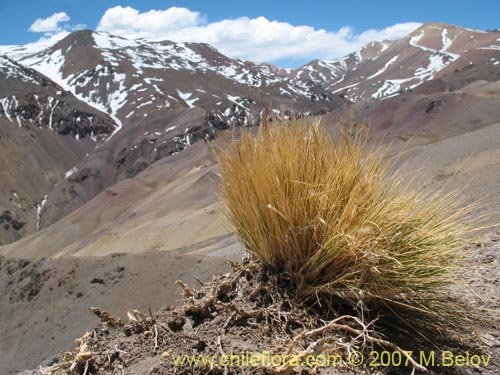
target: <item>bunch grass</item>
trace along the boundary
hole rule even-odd
[[[449,293],[466,255],[464,247],[475,226],[471,217],[473,207],[464,204],[459,192],[427,193],[415,178],[410,178],[398,170],[398,157],[389,157],[388,150],[381,146],[368,147],[367,132],[356,130],[354,126],[342,126],[334,140],[321,126],[309,119],[288,121],[275,119],[271,123],[264,120],[255,136],[247,130],[216,148],[215,155],[220,167],[220,191],[230,219],[246,249],[266,267],[288,274],[298,296],[306,298],[324,296],[349,305],[376,312],[385,311],[413,324],[417,322],[439,329],[460,328],[467,317],[466,307],[450,298]]]

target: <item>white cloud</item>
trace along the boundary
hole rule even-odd
[[[70,17],[64,12],[58,12],[46,18],[40,18],[36,19],[32,25],[30,26],[29,31],[40,33],[51,33],[58,32],[62,31],[62,27],[58,25],[61,23],[70,21]]]
[[[198,25],[204,22],[204,18],[197,12],[191,11],[185,8],[172,7],[166,10],[151,10],[144,13],[140,13],[135,8],[117,6],[106,11],[100,21],[97,28],[98,31],[106,31],[121,36],[133,38],[163,39],[171,33],[190,27]]]
[[[107,10],[99,22],[97,30],[129,38],[144,38],[154,40],[171,40],[179,42],[207,42],[228,55],[263,62],[270,62],[282,59],[310,59],[314,58],[333,59],[344,56],[372,41],[386,39],[397,39],[403,37],[421,25],[414,22],[401,23],[379,30],[371,29],[358,34],[348,26],[335,31],[329,31],[308,26],[296,26],[285,22],[271,21],[263,17],[253,18],[244,17],[208,23],[200,13],[184,8],[172,7],[165,10],[153,10],[142,13],[133,8],[118,6]]]

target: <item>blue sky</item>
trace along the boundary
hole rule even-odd
[[[151,39],[169,39],[181,41],[204,41],[214,45],[225,53],[262,62],[267,61],[283,66],[297,66],[315,57],[327,59],[338,58],[373,40],[386,38],[393,39],[402,37],[422,23],[436,21],[482,30],[500,27],[500,0],[439,1],[421,0],[378,1],[334,0],[316,1],[283,1],[263,0],[244,1],[205,0],[189,1],[145,0],[137,1],[109,0],[0,0],[0,45],[23,44],[79,28],[97,29],[129,37],[143,37]],[[50,19],[55,13],[59,16]],[[33,24],[39,18],[39,24]]]

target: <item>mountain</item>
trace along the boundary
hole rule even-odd
[[[331,61],[314,61],[305,65],[293,72],[292,82],[304,82],[311,81],[321,85],[332,93],[337,93],[354,102],[370,98],[381,99],[394,96],[434,79],[444,79],[456,70],[471,69],[481,69],[476,74],[475,79],[486,79],[494,82],[500,78],[499,54],[500,48],[500,33],[477,31],[439,23],[430,23],[422,26],[401,40],[393,41],[374,42],[339,60]],[[461,86],[466,82],[461,81]]]
[[[99,140],[109,136],[115,127],[114,123],[106,114],[96,110],[82,102],[43,75],[6,57],[0,57],[0,157],[2,164],[0,171],[0,244],[9,243],[37,230],[39,226],[40,211],[54,185],[65,177],[66,172],[70,169],[95,147]]]
[[[51,46],[36,52],[24,51],[20,48],[12,48],[12,53],[19,61],[4,59],[28,71],[35,71],[56,89],[44,94],[56,109],[57,117],[63,102],[56,92],[95,113],[107,112],[109,126],[105,131],[99,127],[82,125],[82,129],[57,128],[58,135],[72,135],[79,145],[91,142],[91,146],[85,149],[85,157],[73,161],[66,178],[59,179],[37,199],[43,201],[37,227],[44,228],[70,213],[108,187],[124,179],[133,177],[159,159],[177,153],[198,140],[212,138],[217,131],[234,126],[248,126],[258,124],[263,107],[271,104],[274,110],[308,114],[326,113],[338,106],[346,105],[347,101],[327,92],[316,84],[289,84],[283,77],[286,72],[270,65],[260,65],[227,57],[205,44],[163,42],[133,41],[107,34],[79,30]],[[87,123],[87,116],[79,116],[75,111],[75,116],[64,117],[65,124]],[[15,102],[6,95],[12,91],[6,86],[6,93],[2,103],[17,112]]]
[[[81,162],[67,179],[58,183],[48,198],[42,216],[41,227],[45,227],[65,216],[106,188],[126,178],[133,177],[157,160],[176,153],[199,140],[212,138],[217,131],[234,126],[246,126],[258,124],[263,107],[271,103],[275,111],[311,114],[326,113],[339,106],[346,105],[347,101],[329,93],[316,84],[290,84],[282,76],[282,72],[267,65],[260,65],[227,57],[205,44],[163,42],[133,41],[107,34],[80,30],[68,36],[51,47],[32,55],[22,57],[19,62],[43,73],[89,106],[108,113],[117,125],[112,137]]]
[[[97,254],[116,250],[117,238],[129,238],[123,233],[135,233],[134,228],[141,228],[143,232],[125,241],[120,248],[133,252],[132,243],[149,248],[171,249],[198,243],[199,247],[214,238],[224,238],[231,231],[220,225],[224,220],[212,182],[216,167],[203,140],[212,140],[219,131],[236,126],[257,125],[266,105],[272,113],[314,115],[337,121],[348,114],[371,120],[373,134],[388,134],[395,140],[412,138],[414,143],[423,144],[487,126],[498,120],[496,87],[479,82],[497,82],[500,77],[500,33],[481,32],[443,24],[432,23],[424,25],[401,40],[374,42],[341,59],[333,61],[315,60],[295,70],[282,69],[268,64],[258,64],[228,57],[206,44],[163,41],[130,40],[108,34],[89,31],[78,31],[53,44],[37,50],[18,47],[0,48],[4,52],[18,59],[3,58],[19,70],[43,77],[47,87],[37,84],[37,89],[44,91],[46,125],[40,131],[52,128],[50,106],[64,101],[105,117],[107,126],[77,125],[85,116],[69,116],[60,103],[55,108],[54,134],[71,145],[68,152],[77,153],[77,157],[56,159],[70,160],[30,203],[31,207],[22,220],[33,223],[14,237],[10,236],[6,243],[41,229],[47,229],[6,251],[17,251],[24,245],[26,256],[60,254]],[[17,121],[16,107],[11,90],[6,90],[1,101],[11,108],[4,120]],[[194,234],[186,241],[171,240],[187,219]],[[140,207],[145,216],[136,212],[130,221],[124,216],[131,207]],[[11,200],[15,180],[11,179],[3,188]],[[160,222],[164,222],[161,235],[147,236]],[[112,233],[118,222],[126,223],[115,237]],[[143,211],[146,207],[157,214],[149,216]],[[21,73],[9,77],[22,82]],[[42,163],[35,169],[44,170],[50,167]],[[211,220],[205,212],[215,213],[216,219]],[[191,212],[189,220],[178,212]],[[192,197],[193,201],[185,200],[183,195]],[[118,206],[115,212],[109,205]]]
[[[111,114],[119,125],[141,121],[146,117],[159,112],[202,107],[213,117],[212,121],[222,121],[230,125],[250,125],[256,122],[256,117],[266,103],[271,103],[280,111],[307,111],[314,112],[331,110],[338,99],[330,95],[317,84],[291,84],[284,78],[282,73],[268,65],[259,65],[246,61],[229,58],[206,44],[191,43],[153,42],[142,40],[129,40],[107,34],[88,31],[77,31],[52,46],[38,53],[21,58],[20,62],[41,72],[91,105]]]
[[[418,168],[429,190],[460,188],[468,200],[484,202],[479,211],[486,214],[500,210],[500,33],[469,30],[449,25],[428,23],[401,40],[374,42],[335,62],[316,60],[294,70],[230,58],[205,44],[130,40],[107,34],[80,30],[55,43],[0,48],[0,84],[0,246],[0,284],[6,303],[1,305],[6,336],[1,345],[6,357],[0,363],[0,373],[14,374],[37,365],[59,351],[72,349],[72,338],[89,328],[93,318],[83,311],[88,306],[97,305],[118,314],[127,309],[153,304],[153,309],[177,298],[177,291],[172,288],[173,279],[200,276],[205,279],[222,268],[223,256],[239,254],[240,248],[217,194],[217,165],[209,151],[221,130],[256,125],[265,112],[314,116],[328,129],[335,133],[338,122],[347,117],[369,121],[369,142],[387,144],[391,151],[406,150],[402,160],[411,174]]]

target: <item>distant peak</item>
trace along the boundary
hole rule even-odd
[[[422,31],[424,31],[434,29],[438,29],[442,30],[446,29],[453,30],[466,30],[475,32],[479,32],[483,33],[484,31],[483,30],[473,29],[463,27],[451,24],[444,23],[440,22],[429,22],[424,24],[420,27],[413,31],[410,35],[418,34]]]
[[[95,33],[95,31],[88,29],[84,29],[82,30],[78,30],[71,33],[70,35],[76,35],[74,36],[81,35],[90,35],[94,33]]]
[[[79,30],[73,32],[62,39],[53,46],[57,48],[72,45],[70,44],[81,43],[88,44],[88,43],[92,44],[93,40],[92,35],[95,33],[91,30]]]

